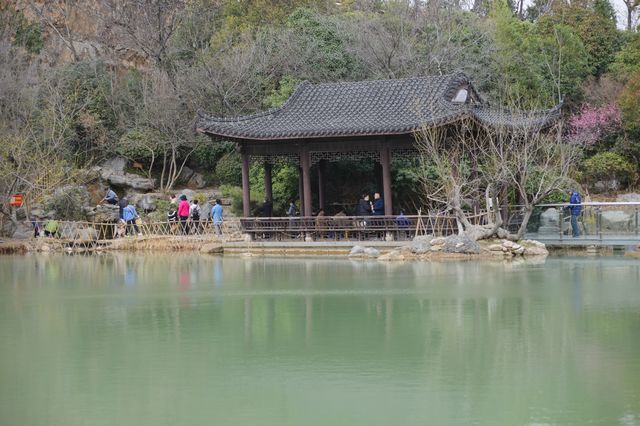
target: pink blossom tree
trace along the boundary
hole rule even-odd
[[[586,103],[581,110],[569,119],[569,126],[568,141],[572,144],[584,146],[591,146],[595,144],[620,126],[621,122],[621,111],[615,103],[610,103],[600,107],[594,107]]]

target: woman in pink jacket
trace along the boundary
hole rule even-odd
[[[178,214],[182,229],[182,234],[188,234],[188,229],[187,222],[189,215],[190,206],[185,195],[181,195],[179,204],[178,209]]]

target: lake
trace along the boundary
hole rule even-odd
[[[618,257],[551,257],[541,262],[464,262],[384,264],[380,262],[328,259],[203,257],[197,254],[109,254],[92,256],[49,255],[0,256],[0,425],[367,425],[640,425],[640,261]]]

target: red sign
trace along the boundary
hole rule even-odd
[[[14,207],[21,207],[23,203],[23,195],[19,194],[16,194],[11,196],[9,204]]]

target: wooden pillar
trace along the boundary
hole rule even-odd
[[[300,153],[300,162],[302,170],[303,196],[304,216],[312,216],[311,191],[310,166],[310,157],[308,147],[304,146]]]
[[[393,214],[392,203],[391,180],[390,166],[391,160],[391,155],[389,150],[386,146],[380,151],[382,170],[383,189],[384,207],[384,212],[386,216],[390,216]]]
[[[243,193],[242,197],[243,201],[243,217],[250,217],[250,192],[249,169],[249,154],[242,152],[242,189]]]
[[[319,208],[324,209],[325,207],[325,187],[326,165],[326,160],[321,160],[318,164],[318,190]]]
[[[300,217],[305,216],[304,205],[304,193],[302,173],[302,168],[298,166],[298,171],[299,189],[298,187],[299,193],[300,215]]]
[[[265,194],[265,198],[273,203],[272,186],[272,164],[268,162],[264,162],[264,178]]]

